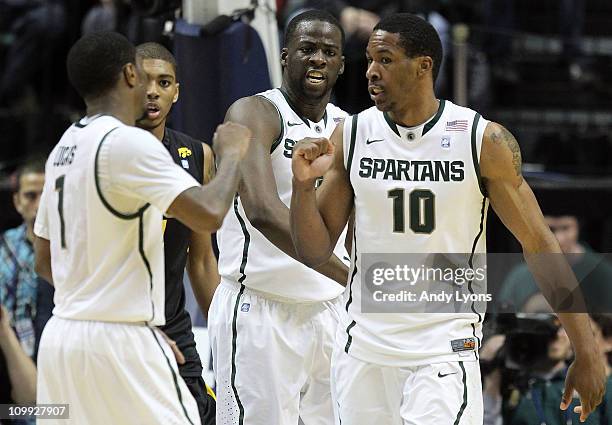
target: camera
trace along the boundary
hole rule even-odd
[[[554,314],[542,313],[533,314],[518,313],[514,314],[502,314],[498,316],[497,323],[499,332],[506,336],[505,343],[499,354],[503,357],[504,368],[527,371],[540,369],[549,363],[549,345],[556,339],[560,327],[560,323]]]
[[[554,344],[558,338],[561,325],[558,319],[555,315],[547,313],[504,313],[498,314],[491,330],[495,334],[503,334],[505,338],[503,345],[492,359],[488,360],[481,359],[481,368],[483,378],[493,371],[497,370],[501,372],[500,392],[505,399],[512,394],[524,394],[529,390],[534,377],[547,373],[568,354],[563,344]]]

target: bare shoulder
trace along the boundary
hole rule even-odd
[[[242,122],[246,121],[251,122],[255,122],[261,120],[274,120],[278,121],[278,113],[273,103],[262,96],[254,95],[252,96],[244,97],[234,102],[227,111],[225,119],[226,121],[230,120],[236,122]]]
[[[249,128],[253,135],[253,139],[257,142],[263,145],[268,149],[271,147],[275,140],[279,138],[282,132],[281,118],[275,106],[268,100],[262,96],[254,95],[237,100],[228,110],[225,117],[225,122],[230,121],[242,124]]]
[[[481,169],[483,178],[512,177],[522,181],[521,167],[522,161],[520,147],[516,139],[509,130],[500,124],[493,122],[489,122],[485,130],[482,144],[481,159]]]

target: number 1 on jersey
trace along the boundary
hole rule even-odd
[[[429,190],[416,189],[410,192],[409,199],[409,227],[416,233],[423,233],[428,234],[432,232],[435,227],[435,194]],[[393,199],[393,233],[405,233],[405,228],[404,219],[405,215],[404,204],[405,206],[404,195],[405,189],[393,189],[388,191],[388,198]]]
[[[65,223],[63,213],[63,199],[64,183],[65,175],[62,175],[56,179],[55,184],[55,190],[59,192],[58,197],[58,209],[60,220],[61,246],[62,248],[66,248],[65,233]]]
[[[393,233],[405,233],[404,218],[404,189],[394,189],[388,191],[388,198],[393,198]]]

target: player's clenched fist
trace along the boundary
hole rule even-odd
[[[294,178],[301,182],[313,181],[317,178],[323,176],[330,167],[333,159],[334,147],[332,143],[327,138],[305,138],[297,143],[293,148],[292,163],[292,169]]]
[[[213,149],[218,158],[229,157],[233,157],[241,160],[245,155],[249,146],[251,135],[250,129],[240,124],[232,122],[227,122],[218,126],[213,137]]]

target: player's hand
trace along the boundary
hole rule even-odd
[[[305,138],[297,143],[293,148],[292,161],[292,169],[294,178],[301,183],[312,182],[317,178],[323,176],[331,166],[335,149],[332,143],[327,138]]]
[[[245,155],[249,147],[251,136],[251,130],[243,125],[232,122],[227,122],[218,126],[213,137],[213,149],[217,157],[221,159],[226,157],[238,160],[242,159]]]
[[[602,358],[598,355],[599,351],[598,347],[591,347],[590,352],[581,356],[577,353],[575,361],[569,367],[565,382],[565,389],[563,394],[560,408],[565,411],[571,403],[574,390],[577,391],[580,397],[580,406],[574,407],[574,412],[580,414],[580,422],[586,421],[587,417],[601,402],[604,395],[606,383],[606,373]]]
[[[158,329],[161,334],[172,350],[176,360],[179,365],[181,365],[185,364],[185,360],[184,356],[178,347],[175,341],[171,339],[162,331]]]

